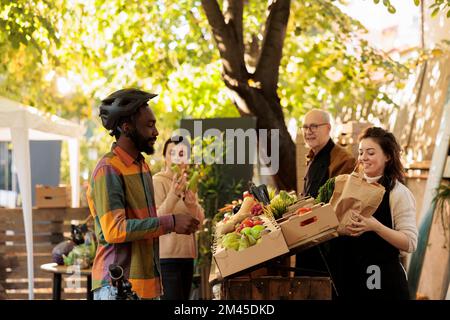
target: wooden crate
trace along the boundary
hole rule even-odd
[[[57,187],[40,185],[36,185],[35,188],[36,203],[36,207],[41,208],[63,208],[71,206],[71,190],[70,186],[59,186]]]
[[[261,236],[261,243],[249,247],[242,251],[237,251],[225,248],[218,241],[219,237],[217,229],[214,239],[213,257],[222,277],[228,277],[248,270],[260,264],[285,254],[289,252],[287,245],[280,227],[276,224],[274,220],[263,216],[260,216],[270,233]]]
[[[326,277],[272,277],[249,278],[237,278],[224,280],[222,287],[221,298],[224,300],[331,300],[332,296],[332,286],[330,278]]]
[[[70,220],[85,220],[90,214],[88,208],[63,208],[41,209],[33,208],[34,266],[34,287],[35,299],[52,299],[53,274],[40,270],[40,264],[52,262],[51,252],[57,243],[62,242],[65,236],[70,238]],[[7,299],[28,299],[28,289],[27,260],[22,208],[15,209],[0,209],[0,296],[5,295]],[[64,280],[69,276],[63,276],[62,299],[86,299],[86,277],[80,278],[82,289],[76,290],[67,288]]]
[[[336,230],[339,224],[339,222],[333,209],[329,204],[321,205],[323,204],[318,204],[311,207],[312,211],[300,215],[294,214],[288,217],[284,220],[280,219],[278,221],[289,249],[301,246],[313,242],[312,244],[318,244],[317,239],[329,234],[336,234]]]

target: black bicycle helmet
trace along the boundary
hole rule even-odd
[[[103,126],[107,129],[113,131],[118,127],[121,118],[128,117],[132,115],[142,106],[157,95],[152,93],[145,92],[137,89],[121,89],[109,95],[107,98],[103,99],[101,104],[99,107],[100,112],[99,115],[101,118]]]

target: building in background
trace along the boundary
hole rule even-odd
[[[60,181],[61,141],[30,141],[31,178],[32,186],[38,184],[54,186],[58,186]],[[21,206],[21,200],[19,196],[19,190],[17,177],[14,166],[12,164],[12,155],[11,142],[0,141],[0,207],[12,207]],[[32,195],[33,207],[35,204],[35,189],[32,187]]]

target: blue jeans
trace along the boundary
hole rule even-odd
[[[116,300],[117,290],[117,288],[109,285],[97,289],[93,291],[93,296],[94,300]]]
[[[95,300],[116,300],[117,290],[117,288],[109,285],[97,289],[93,291],[94,299]],[[147,300],[160,300],[160,297],[154,297],[156,298],[148,299],[144,299]]]

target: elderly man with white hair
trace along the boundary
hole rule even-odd
[[[303,126],[301,127],[305,141],[311,150],[307,156],[307,162],[308,166],[306,174],[304,178],[304,186],[303,195],[309,195],[313,197],[317,197],[319,188],[330,178],[342,174],[352,172],[356,163],[355,158],[344,149],[334,143],[330,136],[331,128],[331,117],[328,112],[317,109],[314,109],[305,114]]]
[[[325,111],[317,109],[313,109],[305,115],[302,129],[304,140],[311,150],[307,156],[307,170],[304,179],[304,188],[302,194],[305,196],[317,197],[319,188],[329,179],[338,175],[352,172],[356,164],[356,159],[344,149],[334,143],[330,136],[331,128],[331,117],[329,113]],[[296,268],[298,268],[296,275],[301,276],[306,276],[323,275],[327,274],[327,270],[324,259],[321,257],[320,246],[316,246],[301,252],[296,255]]]

